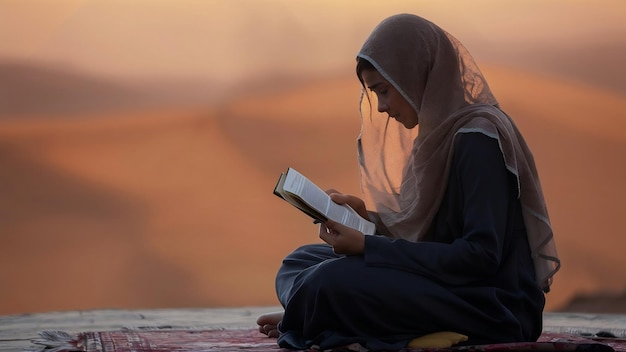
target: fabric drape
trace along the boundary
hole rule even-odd
[[[390,82],[415,110],[418,116],[419,126],[409,130],[386,116],[380,116],[370,108],[376,106],[375,95],[370,95],[364,86],[361,101],[361,132],[358,139],[358,152],[361,176],[361,186],[366,204],[379,231],[390,237],[406,239],[413,242],[429,240],[429,233],[445,191],[455,140],[460,132],[478,132],[497,139],[508,170],[517,177],[518,195],[521,202],[538,284],[547,292],[560,265],[552,230],[540,182],[532,154],[523,137],[511,118],[501,110],[484,77],[468,51],[457,39],[434,24],[418,16],[407,14],[401,14],[387,18],[375,28],[358,53],[357,58],[371,63],[383,77]]]

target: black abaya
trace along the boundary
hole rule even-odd
[[[535,341],[541,333],[544,296],[536,281],[520,205],[516,177],[506,169],[497,140],[480,133],[458,134],[445,194],[428,240],[416,243],[379,236],[366,236],[364,256],[338,256],[325,244],[303,246],[286,257],[276,279],[277,293],[285,311],[280,327],[279,346],[302,349],[314,346],[325,349],[357,342],[372,350],[403,348],[413,338],[437,331],[452,331],[469,336],[468,344],[526,341]]]

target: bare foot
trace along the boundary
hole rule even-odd
[[[272,312],[274,313],[269,313],[261,315],[257,318],[257,323],[259,326],[259,331],[262,333],[267,335],[268,337],[275,338],[279,337],[278,325],[283,317],[284,312]]]

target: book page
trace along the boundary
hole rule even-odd
[[[371,235],[375,233],[375,225],[362,217],[347,205],[340,205],[336,203],[329,197],[327,193],[307,178],[295,170],[290,168],[287,172],[283,187],[284,191],[296,195],[312,207],[316,209],[328,218],[345,225],[358,230],[364,234]]]

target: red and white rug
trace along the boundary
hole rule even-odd
[[[142,330],[127,330],[92,332],[86,332],[75,335],[57,331],[44,331],[40,333],[40,338],[32,341],[34,346],[28,351],[53,352],[185,352],[230,351],[270,352],[288,351],[277,346],[276,340],[259,333],[257,329],[249,329],[179,330],[169,329]],[[592,352],[626,352],[626,339],[606,337],[585,337],[569,334],[545,332],[537,342],[517,343],[425,349],[403,349],[402,352],[424,351],[429,352],[499,352],[522,351],[569,351]],[[367,351],[355,345],[332,349],[333,352],[346,351]]]

